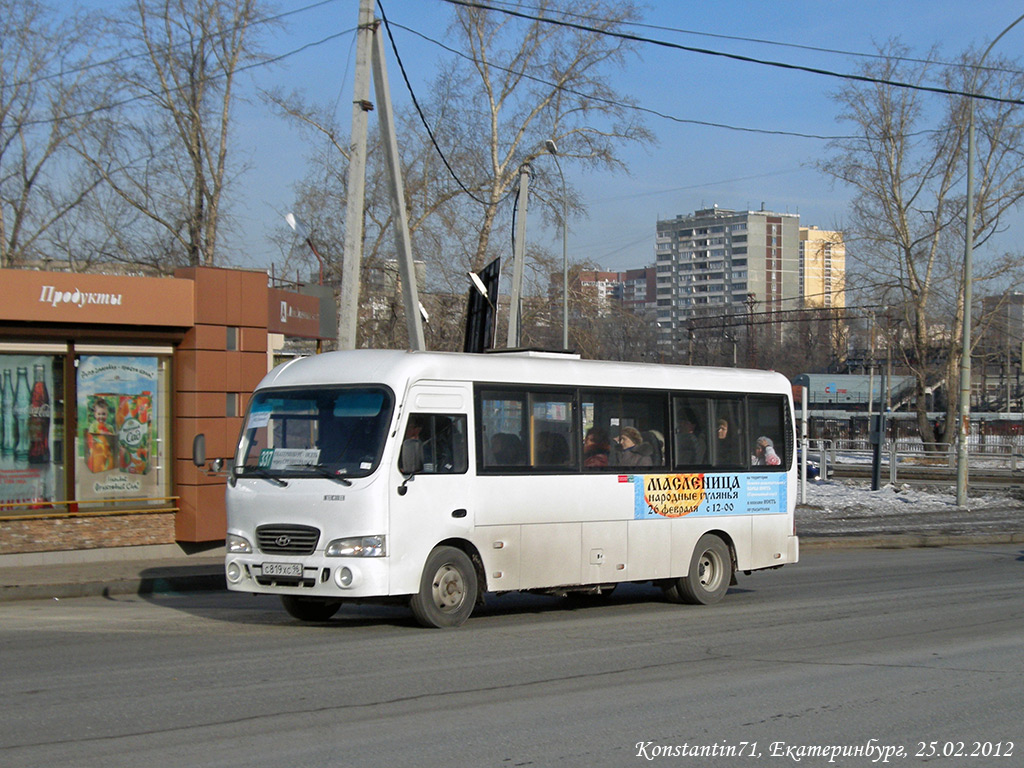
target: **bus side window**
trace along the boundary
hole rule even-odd
[[[747,466],[748,458],[745,446],[748,444],[744,427],[744,403],[741,397],[719,397],[714,400],[713,447],[712,463],[715,467],[740,468]]]
[[[467,472],[468,464],[467,420],[466,415],[445,415],[414,413],[409,416],[405,432],[405,440],[419,440],[422,449],[424,474],[459,474]]]
[[[709,399],[705,397],[673,397],[675,467],[680,468],[706,467],[711,463],[708,428]]]
[[[757,397],[750,397],[748,401],[749,417],[749,427],[748,434],[750,442],[751,465],[787,469],[791,461],[787,451],[785,407],[785,400],[781,398]]]

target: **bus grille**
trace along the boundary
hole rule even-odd
[[[320,534],[318,529],[306,526],[290,525],[264,525],[256,529],[257,546],[261,552],[271,554],[311,555],[314,551]]]

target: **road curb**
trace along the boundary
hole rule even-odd
[[[800,550],[819,550],[865,548],[903,549],[910,548],[930,548],[952,546],[1024,543],[1024,532],[1015,533],[985,534],[915,534],[863,535],[857,534],[820,537],[800,537]]]
[[[102,579],[68,583],[9,584],[0,587],[0,602],[25,600],[56,599],[97,596],[170,594],[175,593],[226,590],[226,581],[222,568],[215,571],[209,569],[199,572],[166,574],[134,578]]]

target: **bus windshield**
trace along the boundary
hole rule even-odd
[[[235,468],[236,475],[286,477],[319,476],[343,478],[362,477],[371,474],[379,465],[392,412],[393,400],[390,391],[382,387],[324,387],[318,388],[279,390],[263,390],[256,393],[250,406]]]

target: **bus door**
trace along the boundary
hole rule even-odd
[[[398,449],[392,462],[389,494],[391,510],[388,553],[392,560],[394,593],[417,591],[424,561],[435,543],[451,537],[468,538],[475,522],[470,497],[468,419],[468,409],[473,399],[469,388],[456,385],[417,384],[410,388],[396,438]],[[400,465],[402,454],[416,457],[416,471],[412,472]]]

